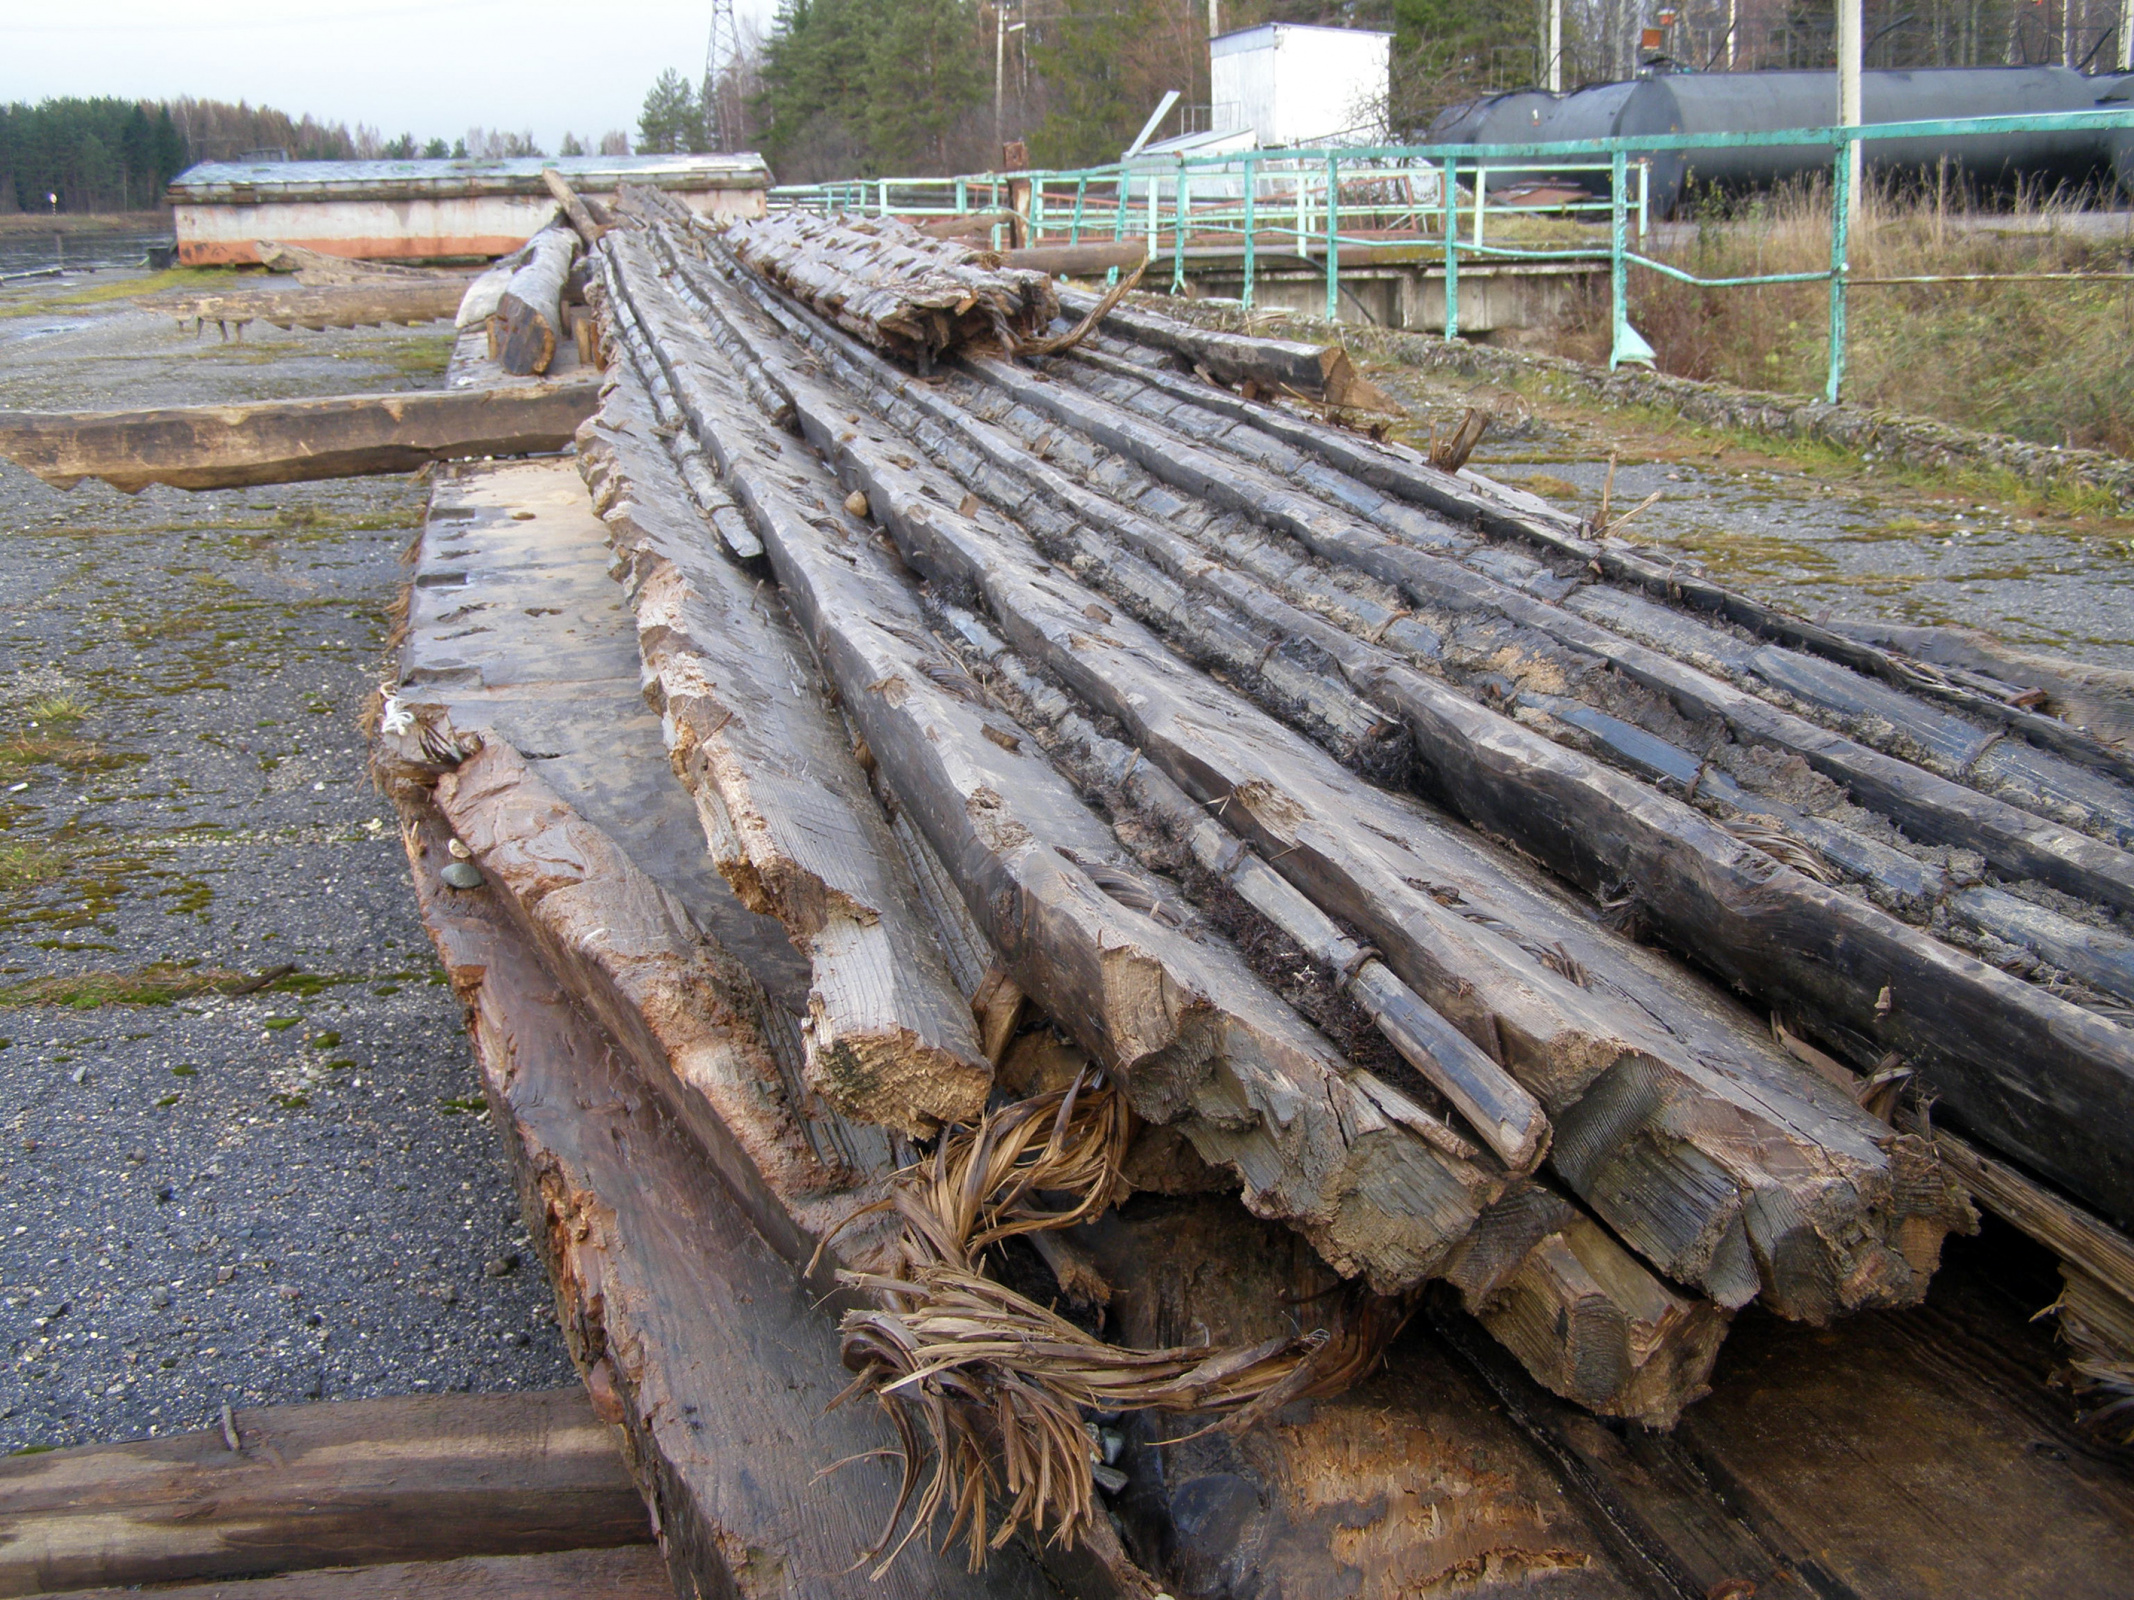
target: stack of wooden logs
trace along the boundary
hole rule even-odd
[[[1077,482],[1104,402],[974,355],[935,397],[662,220],[610,236],[603,266],[620,380],[584,453],[599,495],[635,523],[661,508],[665,538],[631,534],[633,560],[661,561],[637,587],[646,658],[722,870],[753,905],[782,919],[814,965],[808,1081],[845,1114],[917,1131],[975,1113],[1006,1057],[979,1040],[895,867],[921,851],[975,926],[977,949],[1160,1123],[1243,1186],[1248,1206],[1303,1230],[1330,1263],[1390,1294],[1459,1270],[1464,1246],[1506,1214],[1552,1217],[1610,1255],[1599,1277],[1631,1304],[1679,1308],[1631,1322],[1697,1332],[1657,1393],[1636,1361],[1615,1360],[1616,1390],[1578,1394],[1596,1407],[1667,1418],[1700,1388],[1723,1312],[1755,1300],[1811,1320],[1920,1296],[1942,1231],[1964,1213],[1924,1142],[1893,1131],[1776,1044],[1766,1027],[1652,952],[1580,914],[1558,888],[1445,815],[1357,776],[1401,777],[1415,753],[1404,719],[1331,674],[1338,630],[1192,550],[1175,509],[1164,520]],[[1378,1026],[1364,1066],[1280,997],[1285,963],[1312,970],[1352,1028]],[[800,633],[781,653],[740,625],[757,582],[736,561],[767,561]],[[1686,809],[1672,827],[1757,884],[1789,870]],[[1190,441],[1158,438],[1203,497],[1262,486],[1242,461],[1213,473]],[[743,517],[689,499],[673,446],[687,434]],[[785,701],[817,669],[843,706],[814,730]],[[1416,699],[1390,648],[1357,631],[1350,653]],[[1427,689],[1505,727],[1481,731],[1531,764],[1515,723],[1426,679]],[[1267,484],[1273,503],[1316,533],[1339,514]],[[1563,1348],[1521,1352],[1557,1376],[1609,1364]],[[1264,703],[1188,665],[1169,644],[1267,690]],[[1116,488],[1148,504],[1124,471],[1135,458],[1110,437]],[[1605,769],[1563,760],[1573,778],[1608,796]],[[996,420],[1017,412],[1050,437],[1022,442]],[[703,529],[748,525],[716,555]],[[668,440],[640,459],[623,440]],[[776,426],[789,414],[813,449]]]
[[[1210,1296],[1172,1321],[1269,1335],[1252,1294],[1358,1286],[1323,1313],[1334,1336],[1394,1326],[1434,1282],[1544,1386],[1590,1410],[1665,1428],[1707,1390],[1720,1340],[1745,1305],[1814,1324],[1922,1300],[1948,1230],[1971,1228],[1975,1198],[2066,1262],[2068,1328],[2092,1374],[2134,1373],[2134,1149],[2132,769],[2124,751],[2014,690],[1780,614],[1490,481],[1263,400],[1328,371],[1318,351],[1130,313],[1039,371],[898,287],[934,270],[905,240],[795,217],[713,233],[656,193],[630,190],[587,240],[608,388],[577,446],[633,615],[647,698],[736,912],[703,938],[504,741],[464,738],[433,708],[389,727],[381,768],[470,850],[796,1273],[829,1261],[873,1284],[904,1270],[888,1196],[915,1147],[1101,1070],[1138,1119],[1119,1182],[1166,1195],[1240,1194],[1226,1221],[1169,1230],[1140,1221],[1029,1235],[1058,1300],[1100,1321],[1109,1279],[1155,1274]],[[1310,1264],[1254,1276],[1247,1212],[1293,1231]],[[1101,1517],[1080,1530],[1121,1593],[1127,1566]],[[760,926],[781,929],[792,951],[763,956]]]
[[[789,211],[729,228],[729,247],[747,266],[875,348],[926,366],[937,356],[965,343],[992,342],[1011,348],[1040,337],[1058,315],[1059,302],[1047,271],[1004,265],[1000,256],[961,241],[931,237],[895,218],[826,217],[800,211]]]

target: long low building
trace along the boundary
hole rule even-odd
[[[744,152],[715,154],[199,164],[178,175],[169,185],[180,263],[191,265],[257,263],[259,240],[300,245],[326,254],[376,259],[429,259],[494,256],[514,248],[547,219],[555,205],[540,172],[553,166],[581,193],[608,197],[624,181],[645,183],[668,192],[699,213],[719,219],[763,215],[770,174],[760,154]]]

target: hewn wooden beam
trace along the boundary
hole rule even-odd
[[[0,1595],[28,1595],[47,1590],[254,1576],[299,1568],[541,1552],[645,1542],[652,1532],[609,1427],[596,1416],[582,1389],[501,1395],[444,1395],[237,1410],[230,1415],[236,1450],[221,1427],[150,1440],[78,1448],[0,1460]]]
[[[591,481],[615,475],[605,520],[627,576],[640,645],[675,766],[695,796],[714,861],[747,906],[779,918],[813,966],[807,1051],[810,1083],[848,1114],[918,1135],[980,1116],[993,1077],[969,1008],[944,969],[894,838],[804,641],[793,631],[776,596],[713,549],[709,531],[656,433],[651,403],[634,372],[619,370],[594,427],[581,431],[581,468]]]
[[[561,450],[598,403],[597,383],[580,379],[561,383],[476,390],[425,391],[121,411],[70,413],[0,412],[0,454],[61,489],[95,477],[131,493],[155,483],[196,490],[411,471],[430,462],[462,457],[542,454]]]
[[[910,450],[853,421],[848,406],[798,406],[806,382],[789,363],[778,370],[811,436],[895,532],[909,560],[950,588],[981,593],[1014,644],[1126,727],[1147,755],[1252,840],[1308,895],[1365,930],[1402,977],[1519,1075],[1558,1123],[1554,1162],[1571,1187],[1663,1271],[1735,1306],[1758,1293],[1787,1314],[1820,1319],[1848,1307],[1915,1300],[1935,1259],[1931,1246],[1954,1213],[1922,1149],[1884,1145],[1876,1125],[1844,1097],[1812,1080],[1721,1002],[1660,978],[1647,962],[1476,852],[1472,842],[1369,789],[1223,691],[1020,546],[1005,521],[977,524],[952,494],[913,472],[917,449],[957,462],[964,482],[1029,516],[1029,500],[1003,477],[1010,455],[986,450],[989,426],[955,410],[937,434],[904,414],[926,415],[933,390],[888,374],[845,344],[817,342],[813,349],[855,390],[914,428]],[[1796,1188],[1794,1200],[1776,1211],[1755,1199],[1773,1181]],[[1835,1225],[1801,1231],[1796,1221],[1819,1212]],[[1781,1143],[1791,1156],[1765,1166]]]
[[[465,1557],[448,1561],[315,1570],[232,1582],[157,1588],[158,1600],[580,1600],[597,1594],[603,1600],[672,1600],[675,1593],[667,1567],[655,1547],[635,1546],[604,1550],[567,1551],[549,1555]],[[137,1600],[140,1589],[70,1590],[68,1600]]]
[[[374,325],[419,324],[455,317],[469,281],[455,276],[412,280],[374,281],[317,287],[242,289],[225,293],[164,295],[142,299],[143,306],[175,316],[180,323],[240,324],[257,320],[282,328],[299,327],[313,330]]]
[[[1298,1225],[1331,1260],[1386,1287],[1415,1281],[1452,1245],[1505,1180],[1499,1164],[1401,1095],[1355,1071],[1216,940],[1189,938],[1160,916],[1161,893],[1139,879],[1116,839],[1007,720],[971,697],[927,635],[925,618],[892,559],[843,505],[844,494],[802,444],[766,430],[746,407],[737,377],[709,392],[706,444],[756,525],[791,606],[896,797],[954,877],[974,918],[1005,955],[1015,981],[1114,1072],[1145,1117],[1180,1122],[1208,1160],[1238,1171],[1254,1208]],[[681,343],[682,307],[648,270],[628,284],[651,337]]]

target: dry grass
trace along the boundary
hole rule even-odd
[[[842,1322],[844,1362],[859,1375],[839,1400],[872,1393],[899,1434],[904,1471],[896,1504],[879,1540],[861,1559],[879,1559],[877,1580],[909,1542],[950,1513],[941,1546],[965,1538],[973,1570],[1025,1525],[1069,1547],[1098,1515],[1091,1470],[1097,1448],[1083,1411],[1228,1412],[1223,1427],[1243,1427],[1294,1399],[1341,1388],[1372,1367],[1401,1318],[1396,1303],[1350,1294],[1332,1326],[1239,1349],[1179,1348],[1141,1352],[1107,1344],[986,1275],[982,1259],[989,1248],[1017,1234],[1072,1226],[1104,1211],[1124,1189],[1119,1174],[1133,1120],[1121,1094],[1100,1080],[1078,1079],[1071,1087],[1018,1102],[943,1137],[930,1161],[901,1173],[890,1202],[903,1224],[897,1264],[888,1272],[839,1274],[874,1299],[877,1309],[849,1312]]]
[[[2134,281],[1857,286],[1851,293],[1845,399],[1865,406],[1901,410],[2040,442],[2134,454]],[[1631,317],[1667,373],[1790,393],[1821,394],[1827,372],[1828,290],[1824,283],[1706,290],[1638,270],[1631,279]],[[1856,279],[1951,274],[2125,271],[2134,260],[2134,239],[2071,232],[2072,199],[2019,197],[2010,212],[1983,215],[1945,192],[1871,193],[1852,237],[1851,270]],[[1659,257],[1705,277],[1823,270],[1830,260],[1828,188],[1814,183],[1701,209],[1695,238]],[[1563,354],[1606,361],[1605,289],[1558,344]]]

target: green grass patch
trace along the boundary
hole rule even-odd
[[[445,1115],[467,1114],[480,1114],[486,1112],[488,1108],[485,1100],[479,1096],[448,1098],[440,1101],[440,1110]]]
[[[240,274],[229,268],[177,267],[144,277],[109,280],[65,293],[13,301],[0,300],[0,316],[42,315],[97,306],[170,291],[201,292],[222,292],[239,284]]]
[[[68,860],[63,853],[38,840],[0,841],[0,891],[36,888],[57,879],[65,870]]]
[[[130,971],[112,971],[33,979],[0,988],[0,1006],[47,1006],[91,1010],[113,1005],[161,1006],[204,994],[223,993],[247,981],[244,974],[214,967],[183,967],[170,963],[160,963]],[[173,1069],[180,1075],[191,1075],[192,1068]]]

